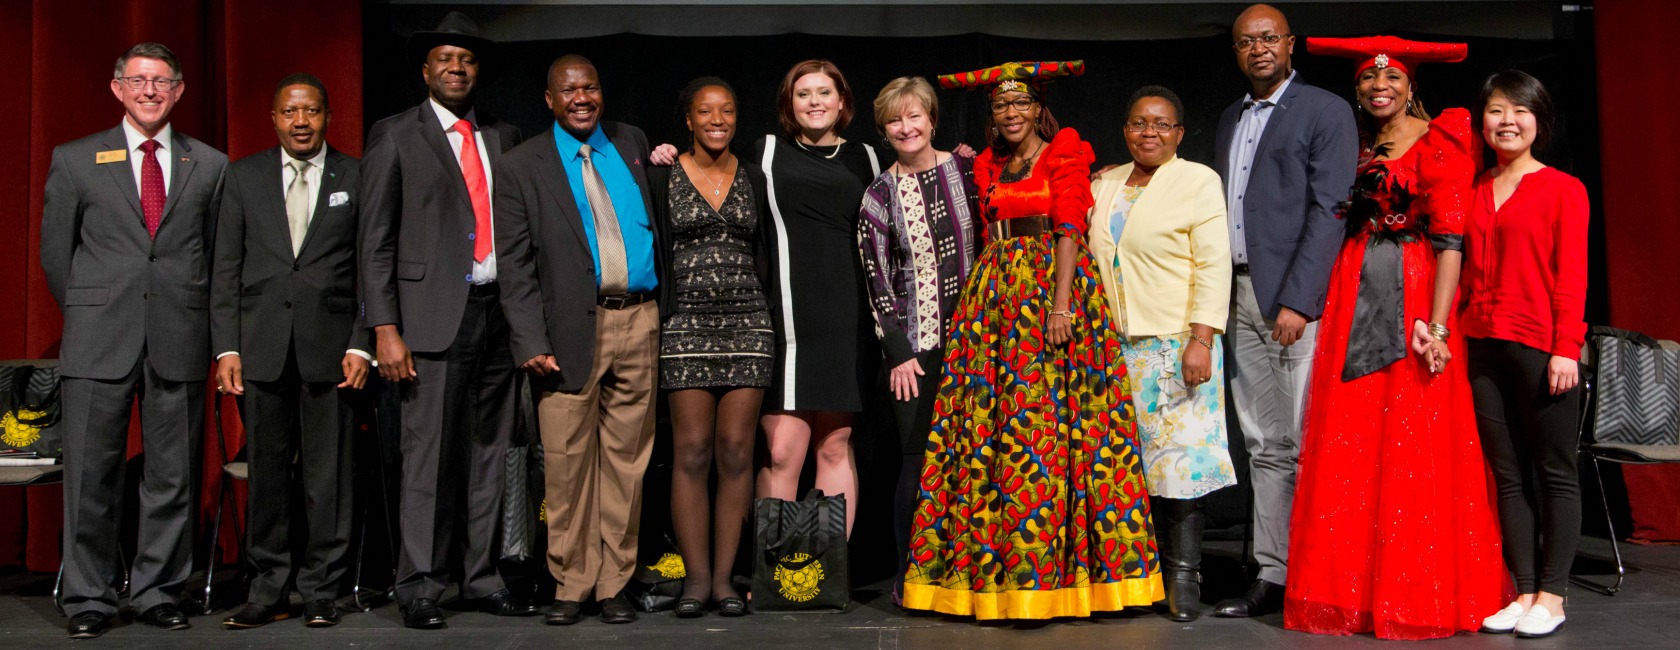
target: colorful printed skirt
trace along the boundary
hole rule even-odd
[[[1190,331],[1171,335],[1128,338],[1125,347],[1125,358],[1135,406],[1149,492],[1151,496],[1178,499],[1193,499],[1237,483],[1227,441],[1222,336],[1213,335],[1211,352],[1212,374],[1210,380],[1194,388],[1187,387],[1183,381],[1181,362]]]
[[[1079,249],[1069,308],[1074,312],[1072,340],[1060,346],[1046,345],[1042,326],[1052,306],[1053,234],[990,242],[983,251],[954,312],[912,528],[903,606],[986,619],[1039,619],[1075,616],[1153,603],[1164,596],[1121,344],[1111,328],[1100,280],[1083,246]]]

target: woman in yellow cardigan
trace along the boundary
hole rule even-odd
[[[1169,617],[1179,622],[1199,617],[1201,540],[1204,521],[1202,496],[1236,482],[1225,432],[1223,353],[1220,332],[1227,319],[1232,267],[1225,201],[1219,177],[1211,168],[1175,157],[1183,132],[1183,103],[1171,89],[1148,85],[1132,95],[1123,131],[1133,162],[1105,172],[1092,184],[1095,203],[1090,215],[1089,246],[1106,288],[1112,324],[1120,330],[1143,450],[1145,475],[1160,543]]]

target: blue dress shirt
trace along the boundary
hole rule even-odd
[[[591,249],[598,288],[601,282],[600,259],[593,215],[585,189],[580,149],[586,142],[592,148],[591,160],[605,185],[618,221],[625,248],[628,276],[628,293],[652,292],[658,285],[654,262],[653,237],[650,219],[639,188],[625,162],[599,127],[591,133],[585,142],[581,142],[556,122],[552,126],[555,141]]]

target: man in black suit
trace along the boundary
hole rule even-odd
[[[1258,616],[1281,610],[1286,577],[1289,531],[1306,389],[1319,319],[1323,313],[1330,273],[1343,231],[1335,206],[1347,196],[1354,178],[1358,148],[1357,128],[1348,102],[1297,77],[1290,63],[1295,38],[1282,12],[1260,3],[1242,12],[1231,33],[1237,62],[1250,84],[1250,95],[1226,108],[1218,125],[1214,165],[1225,182],[1234,271],[1227,339],[1232,361],[1229,372],[1232,401],[1250,458],[1253,505],[1254,558],[1261,569],[1245,595],[1218,602],[1215,614],[1230,617]]]
[[[437,630],[445,625],[437,603],[450,578],[453,548],[459,541],[462,566],[461,595],[491,614],[520,616],[538,613],[532,605],[514,600],[496,567],[505,457],[514,424],[514,364],[508,347],[508,327],[499,304],[498,261],[492,226],[491,193],[500,180],[501,152],[519,141],[517,128],[483,119],[473,106],[473,91],[482,74],[492,73],[500,50],[463,15],[451,11],[437,30],[412,34],[408,47],[410,59],[419,64],[430,95],[420,106],[380,121],[371,128],[362,168],[361,261],[366,323],[375,332],[379,374],[400,391],[402,435],[401,532],[396,593],[408,627]]]
[[[581,620],[581,601],[592,594],[601,602],[601,618],[610,624],[635,621],[636,612],[622,592],[633,572],[637,555],[642,481],[651,451],[660,320],[653,293],[659,285],[652,220],[654,212],[645,169],[650,146],[638,127],[599,120],[604,101],[596,68],[585,58],[569,54],[551,64],[545,96],[556,120],[547,131],[508,153],[496,195],[497,245],[503,256],[503,307],[512,330],[513,351],[539,391],[537,410],[545,461],[549,569],[557,581],[556,604],[547,612],[546,623],[566,626]]]
[[[314,75],[294,74],[278,82],[271,115],[280,145],[230,165],[219,220],[212,283],[212,349],[217,351],[217,390],[245,397],[243,412],[250,468],[246,559],[252,575],[246,606],[223,621],[228,628],[255,627],[290,616],[289,585],[293,572],[291,533],[294,458],[302,485],[306,526],[295,583],[305,600],[305,625],[332,626],[340,620],[334,601],[340,591],[351,520],[351,407],[342,389],[361,389],[370,368],[368,333],[359,325],[356,287],[358,160],[325,146],[331,116],[326,88]]]
[[[171,631],[190,627],[179,605],[191,566],[196,462],[204,421],[205,379],[208,373],[210,262],[226,157],[202,142],[172,130],[167,117],[185,88],[180,66],[172,52],[160,43],[141,43],[117,58],[111,90],[127,111],[121,125],[55,148],[46,183],[40,258],[50,290],[64,316],[61,356],[65,479],[63,595],[71,638],[94,638],[108,630],[118,605],[114,583],[120,579],[119,528],[122,517],[125,451],[132,404],[139,397],[145,455],[139,492],[138,541],[130,582],[131,604],[143,622]]]

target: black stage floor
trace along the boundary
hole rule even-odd
[[[946,648],[1071,649],[1193,648],[1197,650],[1249,650],[1366,647],[1382,643],[1371,637],[1321,637],[1284,630],[1280,614],[1249,620],[1204,618],[1191,624],[1175,624],[1145,608],[1093,619],[1024,624],[983,624],[934,616],[906,616],[892,606],[878,584],[857,590],[858,603],[846,614],[755,614],[741,619],[707,618],[678,621],[666,613],[646,615],[635,624],[608,626],[593,618],[568,628],[545,627],[538,618],[510,619],[446,609],[449,628],[438,632],[402,629],[396,606],[386,603],[366,613],[347,612],[341,625],[325,630],[308,629],[295,618],[250,631],[225,631],[218,622],[226,613],[194,617],[192,630],[165,633],[142,625],[121,625],[99,640],[74,643],[126,648],[283,648],[289,650],[319,650],[327,648],[437,648],[449,650],[483,650],[525,648],[654,648],[747,650],[853,648]],[[1680,648],[1680,548],[1622,545],[1631,569],[1622,592],[1611,598],[1572,586],[1566,625],[1551,639],[1527,640],[1504,635],[1461,634],[1448,640],[1426,642],[1428,648],[1593,648]],[[34,648],[70,644],[50,598],[52,575],[15,574],[0,576],[0,648]],[[1209,572],[1208,600],[1240,588],[1242,580],[1234,543],[1213,543],[1205,569]],[[1608,541],[1586,538],[1577,571],[1610,572]]]

